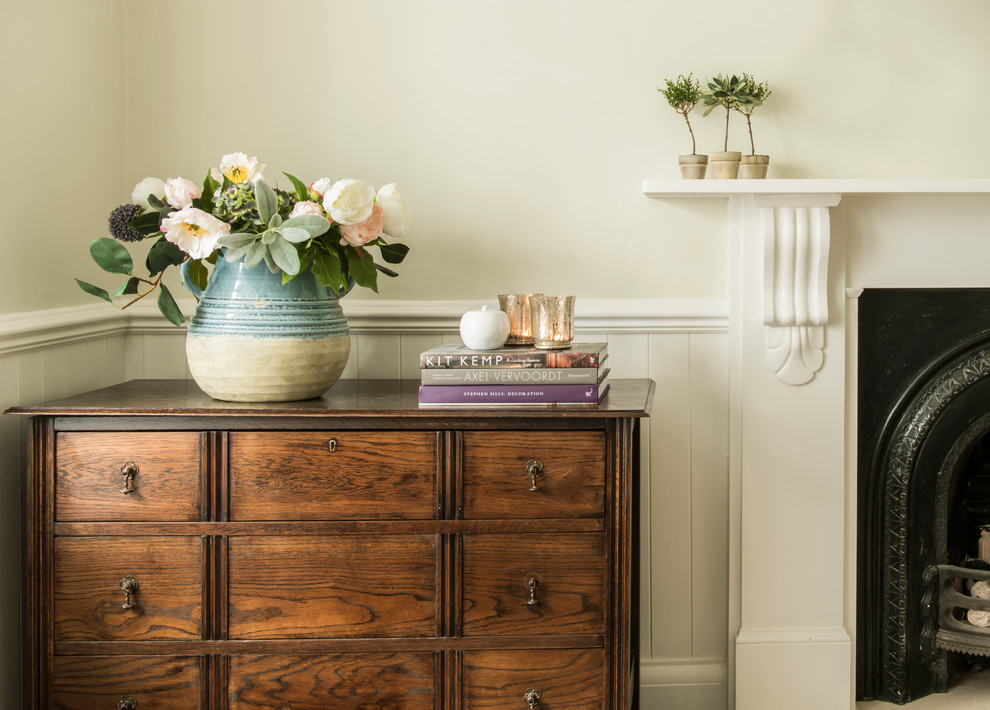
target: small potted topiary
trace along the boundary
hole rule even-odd
[[[683,179],[703,179],[706,173],[708,160],[707,156],[697,154],[695,138],[688,116],[690,112],[701,99],[700,83],[690,74],[686,77],[680,74],[675,81],[665,79],[665,88],[657,87],[659,92],[664,96],[671,107],[679,114],[683,116],[690,134],[692,142],[692,153],[688,155],[681,155],[677,157]]]
[[[769,161],[769,155],[756,155],[751,122],[752,114],[756,107],[760,107],[772,92],[768,86],[767,82],[756,82],[754,78],[747,74],[743,74],[738,94],[746,99],[733,108],[745,116],[751,144],[751,155],[742,155],[738,178],[762,179],[766,177]]]
[[[703,116],[707,116],[717,107],[723,107],[726,113],[724,151],[712,152],[710,157],[713,170],[713,174],[716,179],[733,179],[737,177],[742,152],[734,151],[728,151],[728,140],[729,118],[732,111],[737,110],[740,105],[748,100],[742,93],[742,80],[733,74],[731,77],[720,74],[713,79],[708,80],[707,84],[710,91],[702,93],[701,99],[707,108]]]

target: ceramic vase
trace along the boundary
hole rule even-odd
[[[336,293],[321,284],[308,269],[284,285],[281,272],[273,273],[264,262],[249,270],[242,261],[228,262],[221,255],[203,291],[191,283],[184,268],[183,275],[186,285],[200,300],[190,321],[186,339],[187,362],[193,378],[203,391],[218,400],[241,402],[295,401],[319,397],[338,380],[347,362],[350,346],[348,327]]]
[[[715,179],[736,179],[737,177],[742,153],[737,151],[718,151],[710,153],[710,161]]]
[[[738,176],[741,179],[765,179],[767,174],[769,162],[769,156],[765,155],[742,155]]]
[[[677,156],[682,179],[704,179],[707,169],[709,157],[704,155],[691,154]]]

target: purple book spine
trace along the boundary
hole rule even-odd
[[[421,385],[419,391],[419,402],[425,404],[496,404],[555,403],[599,403],[599,385],[558,384],[554,385]]]

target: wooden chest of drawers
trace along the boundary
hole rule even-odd
[[[33,415],[27,510],[27,635],[25,708],[92,708],[418,710],[485,710],[489,709],[618,710],[636,706],[636,513],[639,419],[649,411],[653,384],[647,380],[618,380],[601,408],[419,410],[414,381],[341,381],[322,399],[278,405],[215,402],[186,381],[137,381],[11,413]]]

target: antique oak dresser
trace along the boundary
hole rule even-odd
[[[654,386],[650,380],[617,380],[599,408],[418,408],[415,381],[342,380],[320,399],[284,404],[238,404],[213,401],[190,381],[142,380],[36,406],[17,407],[9,412],[32,416],[27,495],[25,708],[381,710],[623,710],[636,706],[637,586],[636,524],[640,418],[649,413]]]

